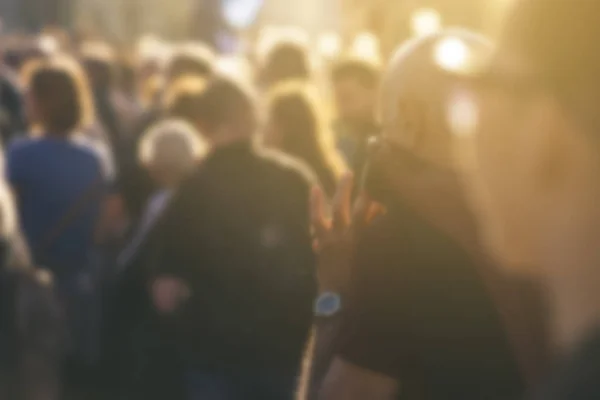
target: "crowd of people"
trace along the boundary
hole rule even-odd
[[[600,6],[588,0],[518,0],[497,43],[464,28],[445,30],[402,43],[386,65],[357,53],[319,60],[309,47],[287,37],[273,42],[267,54],[222,55],[197,42],[124,50],[98,38],[81,39],[54,28],[38,36],[1,37],[0,130],[4,146],[0,187],[0,398],[19,400],[137,399],[226,400],[504,400],[600,400],[599,282],[600,196],[596,85],[600,62],[595,46],[600,34]]]

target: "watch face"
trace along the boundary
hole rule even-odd
[[[264,0],[223,0],[222,5],[223,15],[226,22],[232,27],[238,29],[245,29],[252,25],[256,19],[261,8],[262,8]]]
[[[320,295],[315,304],[315,315],[322,317],[330,317],[336,314],[340,311],[341,307],[341,299],[340,294],[329,292]]]

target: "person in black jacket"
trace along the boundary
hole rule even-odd
[[[168,319],[185,362],[188,399],[212,398],[243,399],[289,399],[293,398],[303,352],[312,322],[312,307],[316,289],[315,266],[309,220],[309,193],[314,179],[300,167],[283,156],[258,149],[252,139],[257,127],[254,101],[244,90],[232,82],[219,78],[211,81],[197,100],[196,125],[216,148],[174,198],[160,228],[159,252],[155,258],[158,277],[153,283],[153,296],[156,308]]]

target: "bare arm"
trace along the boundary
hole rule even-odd
[[[318,400],[393,400],[397,398],[399,388],[396,380],[392,378],[359,367],[336,357],[325,379],[322,387],[319,393]]]

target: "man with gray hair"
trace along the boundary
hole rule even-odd
[[[338,317],[342,327],[335,346],[336,355],[316,397],[323,400],[422,398],[452,400],[516,398],[524,391],[528,378],[535,376],[539,367],[535,341],[541,337],[536,312],[529,312],[527,307],[536,303],[525,283],[516,283],[494,274],[487,257],[479,245],[471,214],[466,206],[453,163],[450,129],[446,123],[444,102],[454,81],[439,68],[439,64],[458,66],[472,57],[486,54],[490,47],[484,39],[465,31],[449,31],[408,42],[395,55],[384,79],[382,137],[371,149],[370,160],[358,209],[368,211],[372,207],[363,207],[372,200],[384,206],[386,213],[375,217],[358,232],[357,227],[365,223],[366,213],[349,218],[352,179],[346,179],[340,188],[332,222],[323,217],[321,194],[316,190],[313,205],[313,220],[319,244],[321,296],[316,307],[321,332]]]
[[[156,385],[140,384],[141,376],[146,380],[148,375],[154,373],[154,368],[164,368],[160,364],[166,364],[165,359],[155,351],[153,346],[157,347],[165,345],[155,327],[155,319],[146,292],[152,269],[153,252],[160,244],[156,238],[157,227],[177,190],[181,182],[192,172],[208,153],[209,145],[191,125],[176,119],[169,119],[158,123],[147,131],[142,137],[139,150],[139,158],[140,162],[155,182],[157,189],[150,197],[138,222],[134,227],[128,244],[117,257],[117,283],[114,293],[108,326],[109,353],[107,359],[110,364],[110,378],[113,385],[125,392],[132,391],[144,398],[138,391],[148,390],[148,385],[154,391],[163,390],[164,380]],[[166,284],[173,286],[172,280]]]
[[[121,254],[119,258],[119,265],[126,265],[137,250],[164,210],[168,205],[174,191],[182,180],[188,176],[197,165],[200,159],[208,153],[209,145],[196,131],[191,125],[179,120],[166,120],[157,124],[144,134],[140,144],[139,155],[140,162],[149,170],[150,175],[156,183],[159,189],[150,197],[140,221],[139,227],[130,244]]]

